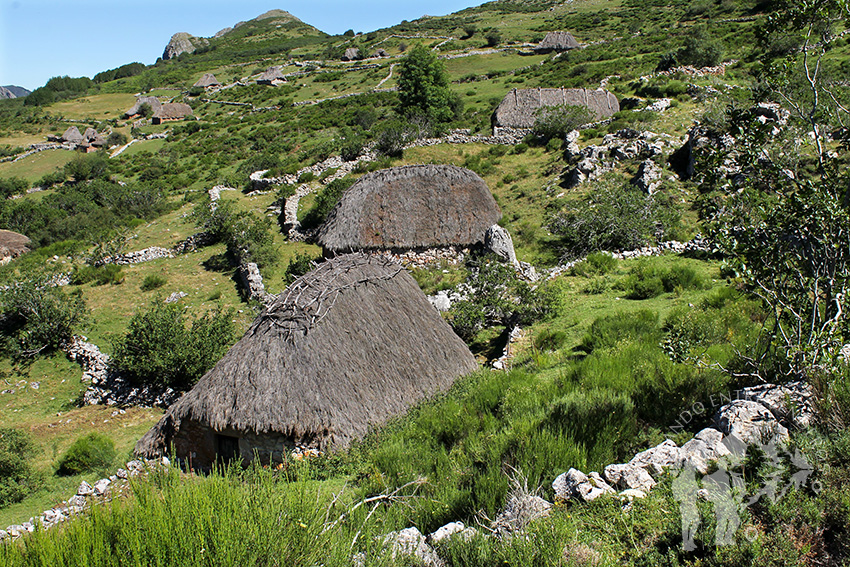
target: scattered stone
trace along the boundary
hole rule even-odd
[[[814,392],[810,385],[802,381],[796,381],[783,386],[768,384],[745,388],[741,394],[741,398],[756,402],[767,408],[783,426],[788,427],[804,428],[813,424],[815,417]]]
[[[702,474],[707,474],[710,463],[730,454],[730,451],[723,442],[723,434],[715,428],[705,428],[696,434],[694,438],[683,445],[680,449],[680,457],[679,466],[684,467],[689,466]]]
[[[77,493],[78,496],[85,496],[83,497],[91,496],[94,492],[93,487],[85,481],[82,481],[78,488]]]
[[[653,160],[647,159],[640,164],[636,176],[632,179],[632,183],[637,187],[649,195],[653,195],[660,184],[661,184],[663,171]]]
[[[116,472],[116,474],[117,478],[122,479],[127,479],[129,476],[127,469],[119,468]]]
[[[592,472],[587,475],[572,467],[569,471],[560,475],[554,480],[552,485],[555,492],[556,499],[566,500],[573,499],[581,499],[582,501],[589,502],[601,496],[608,494],[614,494],[615,490],[607,483],[604,481],[598,473]]]
[[[171,293],[169,297],[165,299],[165,304],[175,303],[189,294],[181,291]]]
[[[734,436],[745,443],[759,443],[766,442],[775,437],[781,441],[786,441],[788,437],[788,430],[782,426],[770,411],[764,406],[756,402],[748,400],[735,400],[720,408],[715,416],[714,421],[719,431],[728,436]]]
[[[668,439],[655,447],[646,450],[635,455],[629,463],[631,465],[637,466],[645,470],[656,478],[663,473],[665,468],[675,467],[681,462],[681,453],[679,448],[674,441]]]
[[[647,471],[637,466],[629,464],[612,464],[605,467],[604,472],[604,476],[608,483],[620,489],[634,489],[641,490],[645,492],[649,491],[656,483]]]
[[[383,544],[390,549],[390,558],[394,560],[399,557],[406,556],[411,556],[417,559],[423,567],[442,567],[444,564],[433,549],[427,544],[425,536],[415,527],[411,527],[385,535],[383,539]]]
[[[636,489],[627,489],[619,492],[619,497],[623,500],[627,500],[630,502],[636,499],[644,499],[647,495],[645,491]]]
[[[81,495],[75,495],[68,499],[68,503],[69,507],[84,507],[86,503],[86,497]]]
[[[496,224],[488,228],[485,233],[484,246],[503,260],[515,266],[518,265],[518,262],[510,233],[504,228]]]
[[[108,488],[111,483],[110,479],[99,479],[95,484],[93,488],[94,494],[97,496],[102,496],[108,492]]]
[[[540,497],[529,494],[514,494],[509,497],[505,510],[498,515],[492,526],[493,531],[502,537],[509,537],[514,533],[520,531],[533,521],[550,515],[552,504]]]
[[[478,535],[478,531],[474,528],[465,526],[463,522],[453,522],[443,526],[428,536],[428,540],[433,544],[450,538],[457,535],[467,541]]]

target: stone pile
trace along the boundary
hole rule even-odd
[[[106,264],[129,265],[142,263],[163,258],[170,258],[174,257],[174,249],[170,249],[154,246],[142,250],[115,255],[98,261],[95,265],[99,266]]]
[[[658,159],[681,145],[681,140],[665,134],[657,134],[650,131],[639,131],[627,128],[605,135],[601,145],[589,145],[581,149],[576,142],[577,136],[571,132],[567,139],[567,157],[578,160],[577,165],[565,173],[563,177],[567,187],[574,187],[589,180],[598,179],[613,169],[618,161],[637,159],[653,161]],[[653,163],[654,168],[660,171],[660,167]],[[660,172],[656,181],[660,182]]]
[[[83,396],[83,402],[88,405],[97,405],[122,406],[133,405],[146,407],[155,406],[166,408],[177,400],[179,393],[169,388],[159,388],[151,386],[137,387],[128,383],[126,379],[110,368],[110,356],[101,352],[97,346],[88,342],[85,337],[75,337],[63,349],[69,358],[79,363],[83,370],[82,381],[90,385]]]
[[[262,276],[256,263],[250,262],[240,264],[239,273],[245,292],[247,299],[258,301],[263,304],[270,302],[274,297],[266,292]]]
[[[689,468],[705,475],[710,469],[711,463],[723,459],[739,462],[746,451],[747,445],[753,443],[768,447],[787,444],[789,428],[807,427],[814,419],[814,394],[809,384],[797,382],[783,386],[768,384],[744,389],[739,393],[739,397],[720,407],[714,416],[714,426],[702,430],[680,448],[669,438],[658,445],[637,454],[627,463],[609,465],[604,468],[603,475],[593,472],[585,474],[575,469],[571,469],[557,477],[552,486],[557,500],[574,500],[587,502],[603,496],[619,494],[622,500],[645,497],[664,473]]]
[[[454,266],[461,265],[470,252],[469,248],[458,248],[454,246],[446,247],[409,250],[376,250],[371,253],[387,258],[409,269],[427,268],[443,264]]]
[[[98,502],[107,501],[128,488],[130,478],[140,475],[145,475],[157,468],[167,467],[171,464],[166,457],[159,460],[142,461],[132,460],[125,464],[126,468],[120,468],[110,477],[101,479],[91,485],[83,480],[79,486],[75,494],[66,501],[45,511],[39,516],[21,524],[11,525],[4,530],[0,530],[0,542],[7,540],[16,540],[26,534],[35,532],[37,526],[44,530],[48,530],[81,513],[88,507]]]

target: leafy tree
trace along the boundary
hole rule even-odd
[[[759,34],[762,45],[784,34],[799,37],[803,47],[763,74],[772,95],[781,98],[792,111],[792,119],[780,134],[748,111],[730,109],[729,131],[735,138],[735,157],[740,173],[734,185],[718,175],[718,166],[729,157],[720,151],[711,151],[702,166],[703,213],[715,241],[749,292],[760,298],[770,317],[764,322],[762,346],[755,355],[744,357],[745,373],[765,379],[808,376],[835,368],[840,347],[850,341],[847,296],[850,286],[850,176],[846,168],[846,141],[838,145],[826,138],[823,126],[832,120],[840,124],[850,118],[846,104],[849,88],[826,80],[824,58],[844,28],[850,14],[847,3],[837,0],[808,1],[781,4],[782,9],[769,15]],[[800,146],[799,139],[813,139],[813,144]]]
[[[24,179],[16,177],[10,177],[8,178],[0,178],[0,199],[5,199],[15,195],[19,195],[25,193],[29,186],[29,183]]]
[[[81,154],[76,156],[69,162],[65,166],[64,171],[66,176],[73,177],[76,182],[102,178],[107,175],[109,164],[108,158],[101,151],[93,154]]]
[[[350,177],[344,177],[333,181],[319,191],[313,205],[303,219],[302,224],[305,228],[313,228],[317,227],[323,223],[327,216],[340,200],[344,192],[354,183],[355,179]]]
[[[235,328],[232,319],[234,310],[217,309],[187,321],[182,308],[175,304],[166,304],[160,299],[152,302],[148,309],[137,312],[130,320],[127,333],[116,341],[112,365],[136,383],[170,387],[180,390],[187,390],[220,359],[232,343]]]
[[[273,221],[267,217],[260,217],[251,211],[237,210],[232,201],[219,202],[214,211],[210,211],[207,204],[200,205],[195,212],[199,226],[203,227],[216,241],[223,242],[227,245],[228,252],[238,261],[247,261],[256,262],[259,266],[274,265],[278,260],[279,254],[274,245],[274,236],[270,231]]]
[[[408,116],[420,116],[438,123],[451,121],[460,113],[461,105],[459,97],[451,91],[448,74],[444,65],[431,50],[420,44],[411,49],[400,65],[400,72],[398,80],[400,112]]]
[[[450,323],[457,334],[466,341],[471,341],[479,331],[486,327],[497,325],[511,326],[516,325],[527,325],[548,316],[553,310],[553,296],[539,288],[534,288],[518,277],[514,268],[502,262],[492,255],[485,255],[474,260],[469,265],[470,275],[466,283],[473,290],[466,299],[457,302],[452,308],[449,319]]]
[[[8,428],[0,428],[0,508],[22,500],[34,487],[34,473],[29,461],[35,450],[29,437],[24,431]]]
[[[53,285],[49,276],[41,275],[28,280],[17,282],[0,294],[0,335],[5,341],[5,351],[17,359],[24,360],[59,349],[62,345],[71,339],[75,329],[83,323],[86,317],[86,307],[82,296],[78,293],[68,295],[60,288]]]
[[[494,28],[486,32],[485,37],[488,47],[494,47],[500,44],[502,40],[501,32],[498,29]]]

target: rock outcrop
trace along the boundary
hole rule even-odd
[[[204,38],[199,38],[185,32],[178,32],[173,35],[163,52],[162,59],[167,60],[177,57],[183,53],[193,53],[199,47],[210,44],[208,40]]]

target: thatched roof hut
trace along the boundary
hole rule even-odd
[[[363,176],[346,191],[319,231],[318,241],[329,254],[372,249],[412,249],[451,246],[471,246],[483,242],[486,230],[501,218],[501,213],[485,182],[474,172],[460,167],[448,165],[411,165],[380,170]]]
[[[619,103],[616,97],[611,93],[602,89],[591,90],[582,88],[535,88],[531,89],[514,89],[507,94],[496,110],[493,117],[493,123],[495,127],[500,127],[520,129],[529,129],[534,126],[537,110],[547,106],[570,105],[578,105],[586,107],[595,113],[597,119],[607,118],[619,111]]]
[[[207,88],[212,87],[221,86],[221,84],[212,73],[206,73],[192,86],[197,87]]]
[[[280,66],[271,66],[256,80],[257,84],[266,85],[273,85],[287,81],[282,71]]]
[[[192,109],[188,104],[180,103],[166,103],[161,105],[161,108],[153,114],[152,121],[153,124],[160,124],[165,121],[174,120],[179,120],[193,115]]]
[[[537,54],[544,54],[554,52],[562,52],[581,47],[575,38],[569,32],[563,31],[557,31],[553,32],[548,32],[544,39],[533,49]]]
[[[342,61],[353,61],[362,59],[362,57],[359,48],[351,47],[346,49],[342,57]]]
[[[141,108],[143,104],[148,104],[155,115],[161,109],[162,105],[161,101],[157,97],[151,96],[141,96],[137,98],[136,102],[132,108],[125,112],[125,117],[131,117],[137,115],[141,112]]]
[[[382,58],[389,57],[390,53],[384,49],[380,48],[376,50],[372,56],[374,58]]]
[[[64,142],[78,144],[84,141],[83,135],[81,134],[76,126],[71,126],[63,134],[60,139]]]
[[[24,235],[14,232],[0,229],[0,264],[4,264],[25,253],[30,251],[31,242],[29,238]]]
[[[423,398],[448,388],[456,378],[477,369],[472,354],[426,299],[411,276],[401,267],[377,255],[353,254],[329,260],[296,281],[259,316],[238,343],[190,391],[186,393],[136,445],[136,454],[149,457],[164,453],[173,444],[179,458],[191,459],[193,466],[208,467],[215,459],[239,456],[250,460],[256,450],[263,461],[274,461],[295,447],[342,448],[365,435],[369,428],[403,412]]]

